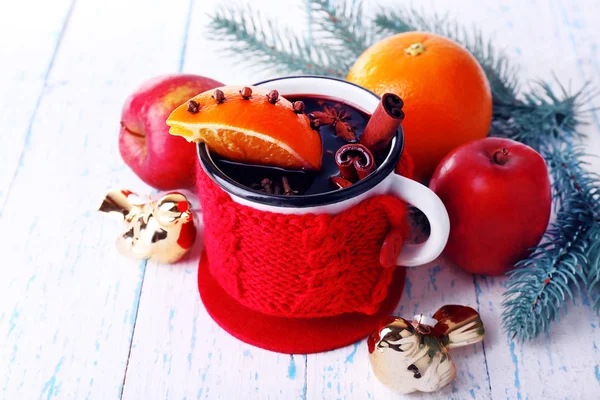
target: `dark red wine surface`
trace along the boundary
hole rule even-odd
[[[288,178],[291,188],[296,191],[298,195],[306,195],[322,193],[338,189],[331,182],[330,178],[340,174],[334,157],[337,150],[348,142],[335,135],[335,128],[331,125],[323,125],[318,129],[322,139],[323,154],[322,170],[315,172],[286,170],[279,168],[251,165],[233,162],[221,159],[216,159],[217,166],[227,175],[239,183],[250,188],[256,188],[264,178],[268,178],[279,185],[283,175]],[[356,138],[360,138],[370,117],[367,113],[339,100],[331,98],[306,94],[304,95],[284,96],[288,101],[303,101],[305,105],[305,114],[308,115],[316,111],[323,111],[325,106],[333,107],[338,111],[343,109],[351,114],[350,118],[345,121],[354,127]],[[384,160],[376,160],[378,166]]]

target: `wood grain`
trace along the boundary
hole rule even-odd
[[[371,374],[366,341],[364,340],[351,346],[331,352],[312,355],[308,355],[308,398],[323,398],[390,399],[399,397],[381,385]],[[432,315],[442,304],[461,304],[477,308],[476,294],[473,288],[473,276],[455,267],[447,266],[442,262],[413,268],[409,268],[402,299],[394,314],[409,319],[418,314]],[[452,350],[451,355],[458,371],[457,377],[453,384],[434,394],[414,393],[409,398],[423,398],[446,399],[451,397],[460,398],[467,398],[472,395],[478,398],[490,398],[490,392],[488,372],[483,347],[479,345]]]
[[[72,0],[60,0],[51,4],[34,1],[4,2],[0,4],[0,68],[0,125],[4,130],[4,134],[0,135],[0,146],[2,153],[0,160],[0,214],[14,180],[16,170],[21,162],[30,134],[36,111],[59,45],[71,11]],[[30,10],[37,8],[37,13],[31,15]],[[32,22],[28,24],[22,23],[28,20]]]
[[[600,397],[600,377],[597,373],[600,356],[598,349],[598,323],[600,319],[591,309],[586,295],[577,295],[576,305],[568,305],[569,313],[553,325],[551,333],[528,343],[517,343],[509,341],[501,331],[500,319],[503,288],[501,284],[505,279],[477,277],[475,282],[482,315],[488,327],[487,352],[493,398],[549,398],[590,399]],[[553,74],[562,82],[568,82],[573,91],[585,86],[588,80],[599,81],[600,75],[597,68],[598,58],[592,54],[594,38],[584,29],[585,13],[590,3],[566,6],[565,1],[554,1],[545,6],[536,3],[504,2],[491,12],[484,22],[491,29],[500,24],[492,17],[497,13],[510,13],[517,9],[524,15],[536,15],[545,24],[537,24],[535,30],[529,29],[531,21],[526,18],[515,18],[495,29],[504,33],[499,41],[512,51],[523,66],[523,79],[540,77],[550,80],[554,79]],[[593,113],[588,118],[589,124],[581,130],[590,137],[587,141],[588,151],[593,154],[598,154],[600,126],[597,122],[597,114]],[[597,96],[586,108],[600,107]],[[598,160],[593,160],[593,167],[597,172],[600,168]],[[523,41],[523,32],[528,32],[527,41]]]
[[[3,255],[2,265],[0,331],[2,357],[0,361],[2,399],[65,398],[120,398],[145,265],[123,259],[114,251],[114,240],[121,227],[95,212],[105,190],[112,186],[123,186],[145,193],[149,190],[124,166],[116,149],[120,110],[123,100],[143,79],[176,69],[179,63],[188,3],[183,1],[148,5],[147,1],[109,1],[101,2],[81,0],[75,4],[59,45],[51,43],[50,50],[58,48],[53,63],[41,59],[47,68],[51,65],[39,103],[36,107],[24,154],[9,192],[0,219],[0,249]],[[66,15],[42,7],[40,11],[57,20],[58,26],[48,28],[59,32]],[[170,24],[165,24],[164,15],[169,15]],[[22,17],[18,21],[25,24],[29,19]],[[3,138],[11,134],[4,129]]]
[[[220,329],[205,312],[196,289],[196,269],[202,241],[182,263],[171,266],[133,262],[117,256],[113,242],[121,226],[93,212],[105,190],[116,185],[147,194],[151,191],[124,165],[115,149],[121,103],[142,81],[156,75],[180,71],[206,75],[230,84],[245,84],[271,77],[265,70],[244,68],[223,54],[224,44],[209,40],[208,15],[229,2],[136,0],[122,1],[61,0],[45,2],[31,0],[0,3],[0,127],[0,249],[4,257],[0,264],[0,399],[64,398],[187,399],[240,398],[377,399],[400,398],[384,389],[371,374],[364,341],[339,350],[313,355],[280,355],[243,344]],[[499,325],[504,278],[475,277],[439,259],[430,265],[409,269],[404,296],[394,314],[409,317],[416,313],[432,313],[443,304],[458,303],[478,308],[486,325],[487,336],[483,344],[451,351],[459,373],[454,384],[434,394],[409,397],[441,399],[600,399],[600,318],[589,308],[592,300],[582,295],[547,335],[523,344],[510,342]],[[505,1],[475,5],[470,0],[412,2],[426,12],[447,13],[465,26],[477,26],[520,67],[519,78],[524,82],[539,78],[570,83],[572,90],[600,82],[600,12],[595,0]],[[251,7],[300,33],[309,35],[307,19],[303,15],[304,1],[255,0]],[[600,115],[597,110],[588,117],[586,147],[591,154],[600,154]],[[586,103],[588,109],[600,107],[600,97]],[[381,0],[376,3],[398,7],[398,0]],[[592,158],[590,168],[600,172],[600,160]],[[375,9],[375,2],[364,2],[367,14]]]

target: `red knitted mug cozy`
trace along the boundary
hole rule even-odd
[[[375,195],[336,215],[318,214],[293,215],[262,211],[236,203],[198,166],[197,171],[197,186],[203,214],[205,251],[198,275],[201,296],[209,313],[224,328],[235,336],[254,345],[281,352],[312,352],[328,350],[351,343],[367,335],[380,319],[388,316],[398,302],[403,286],[404,268],[385,268],[380,265],[379,259],[383,241],[391,229],[399,229],[406,236],[408,229],[406,203],[391,195]],[[270,334],[274,328],[267,325],[279,322],[288,325],[298,323],[308,332],[299,332],[297,343],[290,340],[288,331],[285,339]],[[348,322],[348,326],[342,327],[334,323],[331,327],[339,330],[332,339],[329,331],[318,332],[337,318]],[[398,167],[402,175],[409,175],[412,169],[409,156],[403,155]],[[251,328],[243,318],[253,315]],[[247,330],[259,328],[255,335]]]

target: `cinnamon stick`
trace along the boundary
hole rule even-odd
[[[335,160],[340,172],[341,177],[353,183],[364,178],[375,171],[376,167],[373,155],[369,149],[363,145],[359,144],[348,144],[341,147],[336,153]]]
[[[402,110],[403,102],[400,97],[392,93],[385,93],[382,97],[380,102],[368,122],[360,139],[360,143],[369,148],[375,154],[379,153],[385,150],[395,135],[401,124],[405,116]]]

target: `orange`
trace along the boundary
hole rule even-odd
[[[398,94],[404,101],[405,118],[402,124],[404,131],[406,149],[414,159],[416,179],[429,180],[437,165],[446,154],[463,143],[486,137],[490,128],[492,113],[492,99],[490,87],[484,72],[472,54],[452,40],[432,33],[418,32],[408,32],[389,37],[375,44],[364,52],[350,69],[346,79],[381,95],[389,91]]]
[[[205,92],[194,97],[174,110],[166,121],[172,135],[182,136],[189,141],[206,143],[210,151],[228,160],[251,164],[275,166],[284,168],[317,170],[321,168],[322,147],[320,134],[311,128],[309,118],[302,112],[296,113],[291,102],[279,96],[274,104],[268,98],[269,90],[256,87],[226,86],[217,89],[222,92],[224,99],[220,102],[215,99],[216,89]],[[240,92],[249,88],[252,93],[244,98]]]

